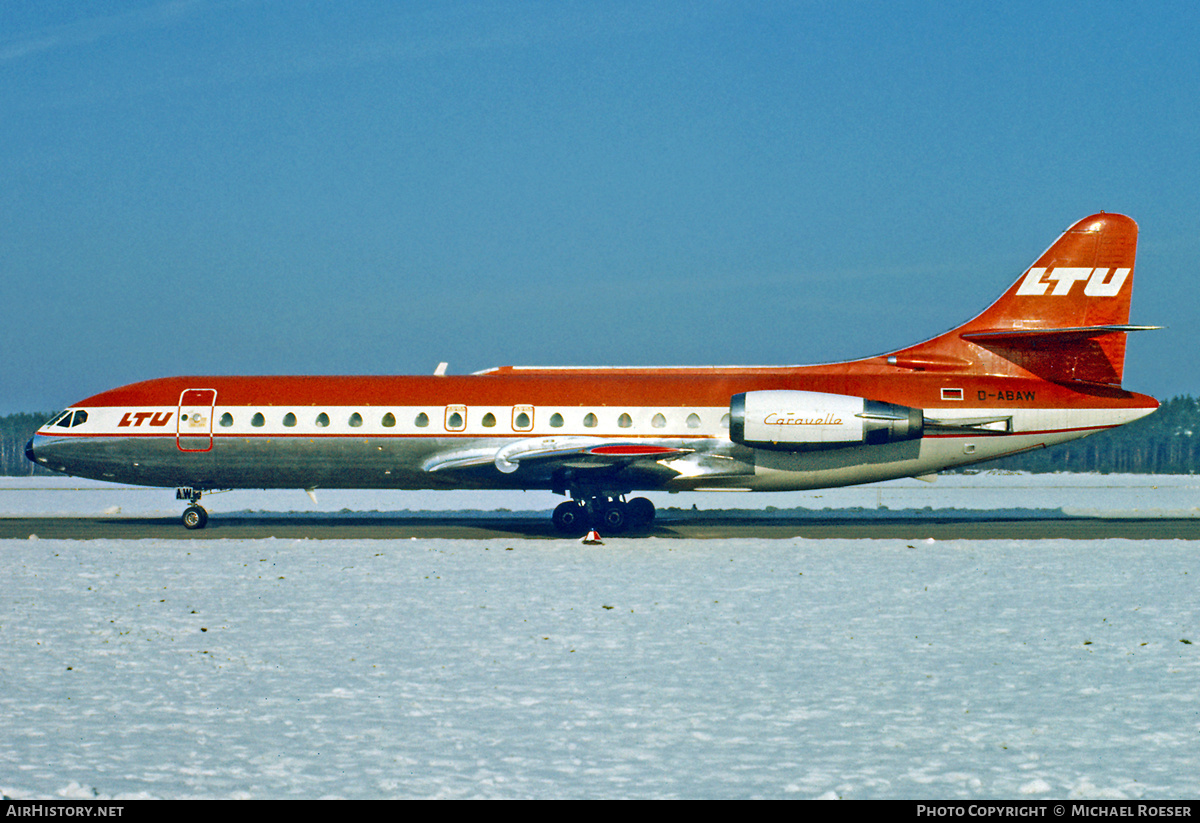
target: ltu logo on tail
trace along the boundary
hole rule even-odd
[[[1117,295],[1131,272],[1131,268],[1085,268],[1061,267],[1057,268],[1031,268],[1022,280],[1016,295],[1045,295],[1052,285],[1053,289],[1048,296],[1064,296],[1070,293],[1076,282],[1085,281],[1084,294],[1090,297],[1112,297]]]

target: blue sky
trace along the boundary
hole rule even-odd
[[[1200,10],[1192,3],[670,2],[352,3],[311,0],[5,3],[0,21],[0,413],[57,409],[108,387],[170,374],[428,374],[442,360],[457,374],[499,365],[788,364],[866,357],[934,336],[981,311],[1072,222],[1102,209],[1130,214],[1142,227],[1132,322],[1170,327],[1130,339],[1125,386],[1161,397],[1200,393],[1200,304],[1194,292],[1200,240]]]

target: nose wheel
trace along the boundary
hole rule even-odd
[[[208,515],[206,510],[198,504],[202,493],[200,489],[184,488],[176,488],[176,499],[189,501],[190,505],[185,509],[181,517],[182,524],[189,530],[203,529],[207,525]]]
[[[186,529],[192,530],[203,529],[206,525],[208,519],[208,515],[205,509],[198,505],[193,504],[187,507],[182,514],[182,522]]]

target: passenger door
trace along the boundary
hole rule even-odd
[[[216,393],[215,389],[186,389],[181,393],[177,419],[177,445],[179,450],[185,452],[206,452],[211,450],[213,442],[212,433]]]

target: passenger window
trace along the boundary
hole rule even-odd
[[[532,429],[533,425],[533,418],[534,410],[533,406],[527,405],[514,406],[512,428],[517,431],[528,431]]]
[[[255,427],[263,427],[265,424],[265,420],[264,415],[260,412],[256,412],[252,418],[251,425]]]
[[[326,413],[322,412],[317,417],[315,422],[318,427],[328,427],[330,420]]]
[[[396,420],[394,415],[390,411],[383,416],[381,423],[385,427],[390,428],[396,426]]]
[[[222,427],[231,427],[234,421],[231,413],[227,412],[222,414],[218,424]]]
[[[297,423],[297,419],[294,413],[289,412],[284,416],[283,421],[283,425],[286,427],[294,427]]]
[[[349,425],[352,427],[361,427],[363,424],[363,418],[359,413],[355,412],[350,416],[349,421]]]
[[[730,425],[730,415],[727,413],[722,416],[720,423],[722,428],[728,429]]]
[[[622,428],[628,428],[633,426],[632,419],[628,413],[622,413],[618,419],[618,426]]]
[[[662,413],[658,413],[652,418],[651,425],[655,428],[664,428],[666,425],[666,418]]]
[[[445,427],[447,431],[462,431],[466,425],[466,418],[467,410],[465,406],[459,405],[453,405],[446,408]]]
[[[598,421],[595,414],[589,412],[584,418],[583,425],[590,428],[598,426]]]
[[[416,427],[427,427],[429,424],[429,418],[427,414],[422,412],[417,415],[415,422]]]
[[[564,419],[561,414],[556,412],[552,415],[550,419],[550,423],[551,427],[562,427],[564,424]]]
[[[482,419],[482,426],[491,428],[495,426],[497,421],[494,414],[490,412],[487,412]]]
[[[689,429],[696,429],[701,427],[701,420],[697,413],[692,413],[687,417],[686,424]]]

